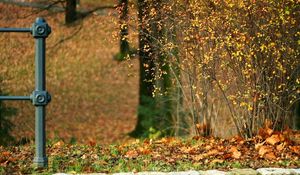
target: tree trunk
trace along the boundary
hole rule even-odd
[[[130,50],[128,40],[128,24],[127,26],[128,18],[128,0],[119,0],[120,12],[120,59],[124,60],[123,59],[128,55]]]
[[[76,0],[66,0],[66,4],[65,17],[65,23],[68,24],[72,23],[73,22],[77,19],[76,4]]]
[[[294,106],[294,111],[293,111],[294,113],[292,117],[293,118],[292,121],[292,125],[293,129],[298,130],[300,130],[300,102],[296,102]]]
[[[140,68],[140,81],[138,119],[135,130],[131,134],[132,136],[141,137],[155,137],[165,135],[169,135],[173,133],[171,128],[173,128],[171,119],[172,115],[173,103],[171,97],[172,91],[171,89],[172,85],[170,71],[169,57],[167,55],[165,50],[163,49],[166,44],[164,40],[167,30],[165,29],[162,11],[162,1],[160,0],[151,1],[143,0],[138,0],[139,35],[139,46]]]
[[[145,136],[152,124],[151,118],[147,114],[143,112],[144,107],[149,107],[154,100],[153,95],[154,89],[155,69],[155,65],[154,61],[151,57],[152,49],[150,46],[152,45],[149,28],[146,27],[147,22],[147,18],[149,11],[147,0],[138,0],[138,7],[139,33],[139,54],[140,64],[139,97],[138,119],[135,130],[131,134],[132,136],[137,137]]]

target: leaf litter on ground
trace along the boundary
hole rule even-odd
[[[214,169],[227,170],[233,168],[247,168],[274,167],[282,167],[295,168],[300,167],[300,144],[299,139],[300,135],[299,131],[288,130],[281,132],[274,131],[268,128],[264,128],[259,131],[258,135],[252,138],[246,139],[237,136],[230,139],[224,139],[212,137],[206,137],[196,136],[190,139],[176,138],[172,137],[155,140],[150,139],[129,141],[123,144],[102,146],[96,144],[98,141],[93,141],[88,145],[74,145],[65,143],[62,141],[47,145],[47,154],[49,157],[49,167],[44,170],[35,169],[32,165],[32,159],[34,155],[34,147],[30,145],[15,147],[0,147],[0,174],[10,174],[16,172],[23,174],[38,172],[50,173],[61,172],[69,172],[74,173],[87,172],[101,172],[106,173],[119,172],[158,171],[204,170],[214,168]]]

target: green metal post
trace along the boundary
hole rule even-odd
[[[35,110],[35,141],[36,145],[35,152],[35,156],[33,162],[38,167],[46,167],[48,163],[46,155],[45,144],[46,140],[45,133],[45,111],[46,105],[50,102],[51,98],[50,94],[46,90],[45,59],[45,49],[46,45],[45,40],[51,32],[51,28],[49,26],[43,18],[37,18],[35,22],[32,26],[32,28],[0,28],[0,32],[30,32],[35,39],[35,89],[30,96],[0,96],[0,100],[31,100],[36,109]]]
[[[45,61],[46,63],[45,56],[45,44],[46,46],[45,40],[51,32],[51,29],[43,18],[37,18],[35,22],[32,27],[32,34],[35,39],[35,91],[31,94],[32,101],[35,106],[35,145],[36,143],[34,163],[38,167],[46,167],[48,163],[46,155],[45,144],[46,144],[45,129],[45,114],[46,114],[45,110],[46,106],[50,100],[50,96],[46,90]]]

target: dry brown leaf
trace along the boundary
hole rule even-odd
[[[186,154],[191,152],[192,151],[192,147],[184,147],[186,146],[180,148],[180,150],[181,152],[186,153]]]
[[[277,158],[276,157],[274,153],[275,152],[268,152],[270,153],[266,153],[264,157],[269,160],[273,160]]]
[[[273,124],[272,120],[268,119],[266,119],[264,123],[264,127],[267,128],[272,128]]]
[[[85,154],[81,156],[81,160],[82,158],[83,160],[87,158],[87,155]]]
[[[147,148],[139,147],[138,149],[139,153],[143,154],[144,155],[148,155],[152,152],[151,151],[150,149],[146,147]]]
[[[255,144],[255,149],[258,150],[262,147],[260,146],[263,146],[265,142],[261,142],[263,143],[259,143]]]
[[[273,131],[272,129],[268,128],[266,128],[266,132],[269,136],[272,135]]]
[[[232,146],[229,150],[229,152],[233,152],[238,151],[237,147],[236,146]]]
[[[282,143],[278,145],[277,144],[276,149],[278,151],[282,151],[285,147],[285,143]]]
[[[267,138],[266,141],[268,144],[274,145],[279,142],[281,141],[281,139],[279,135],[272,135],[272,136]]]
[[[53,145],[54,148],[62,148],[60,147],[64,146],[64,142],[63,141],[59,141],[54,144]]]
[[[8,157],[12,154],[11,153],[7,151],[3,151],[5,152],[2,152],[2,156],[4,157]]]
[[[128,158],[134,158],[138,157],[138,152],[135,150],[128,150],[130,151],[126,152],[125,157]]]
[[[159,140],[155,141],[155,143],[160,144],[169,144],[176,141],[176,138],[172,137],[167,137],[165,138],[165,137]]]
[[[291,141],[292,141],[296,144],[300,144],[300,133],[298,134],[293,134],[292,136],[292,134],[289,136]]]
[[[240,151],[236,151],[232,153],[232,158],[237,159],[239,159],[241,156],[241,152]]]
[[[192,156],[192,158],[194,161],[198,161],[202,160],[205,156],[204,154],[202,154],[198,155]]]
[[[205,150],[209,150],[213,147],[211,145],[207,145],[203,148],[205,148]]]
[[[290,148],[292,151],[293,152],[299,155],[300,155],[300,146],[290,146]]]
[[[272,152],[272,148],[268,146],[261,146],[259,149],[259,155],[262,156],[263,156],[267,153]]]
[[[223,155],[223,159],[228,159],[232,157],[232,153],[228,153]]]
[[[93,148],[96,144],[96,141],[94,140],[89,140],[88,145],[92,146]]]
[[[273,134],[273,130],[267,127],[268,128],[260,128],[258,132],[258,135],[262,137],[262,138],[266,138],[272,135]]]
[[[191,147],[187,147],[185,146],[181,148],[180,149],[181,152],[188,154],[195,154],[198,148],[197,144],[196,146]]]
[[[175,163],[177,161],[173,158],[166,158],[166,161],[169,163]]]
[[[219,151],[215,149],[209,151],[205,154],[208,156],[215,155],[219,153]]]
[[[229,152],[233,153],[231,155],[231,157],[235,159],[239,159],[241,156],[241,152],[234,146],[232,146],[229,151]]]
[[[224,160],[222,159],[215,159],[210,162],[213,164],[220,163],[220,164],[224,162]]]

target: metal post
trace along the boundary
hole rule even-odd
[[[36,145],[35,152],[35,156],[33,162],[38,167],[46,167],[48,163],[46,155],[45,146],[46,139],[45,134],[45,111],[46,105],[50,102],[51,98],[50,94],[46,91],[45,60],[45,40],[51,32],[51,28],[49,26],[43,18],[37,18],[35,22],[32,26],[32,28],[0,28],[0,32],[30,32],[35,39],[35,89],[30,96],[0,96],[0,100],[31,100],[36,109],[35,110],[35,141]]]
[[[36,145],[34,162],[37,167],[46,167],[48,163],[46,155],[45,146],[46,142],[45,131],[45,110],[46,106],[50,101],[50,96],[46,90],[45,64],[45,40],[51,32],[51,29],[43,18],[37,18],[35,22],[32,27],[32,34],[35,39],[35,91],[31,94],[32,101],[35,106],[35,141]]]

